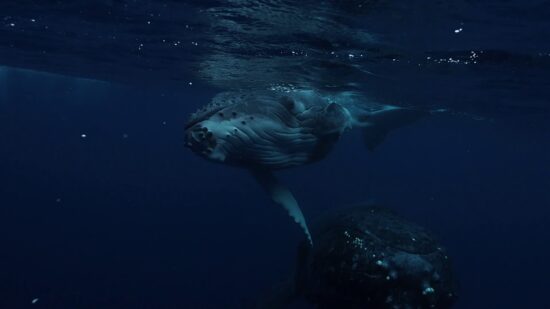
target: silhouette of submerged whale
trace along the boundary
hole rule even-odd
[[[325,157],[344,131],[356,127],[363,127],[366,146],[371,150],[382,141],[390,130],[412,122],[425,114],[425,112],[411,109],[368,102],[361,96],[353,92],[344,92],[336,94],[326,94],[311,90],[301,90],[285,91],[268,90],[247,92],[223,92],[214,97],[212,102],[193,114],[185,127],[185,145],[204,158],[217,162],[249,169],[259,182],[268,192],[275,202],[282,205],[302,228],[311,244],[312,240],[305,219],[299,206],[289,189],[277,181],[273,171],[315,162]]]

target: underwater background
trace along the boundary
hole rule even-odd
[[[375,151],[368,152],[356,130],[344,135],[331,154],[320,162],[278,173],[299,200],[306,217],[313,219],[332,209],[362,202],[383,205],[432,231],[449,253],[459,286],[456,308],[549,308],[548,287],[550,249],[550,121],[550,1],[542,1],[228,1],[1,1],[0,6],[0,308],[251,308],[260,296],[292,273],[302,232],[245,171],[208,162],[183,148],[183,132],[188,116],[222,90],[282,87],[358,91],[382,103],[448,110],[391,133]],[[305,302],[292,308],[311,308]]]

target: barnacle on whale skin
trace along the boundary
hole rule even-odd
[[[186,128],[190,127],[195,124],[211,116],[215,113],[221,110],[227,106],[217,103],[210,103],[200,108],[195,112],[190,114],[190,116],[186,124]]]
[[[190,127],[195,124],[208,118],[217,112],[231,105],[239,103],[245,100],[246,93],[234,92],[223,92],[218,94],[214,97],[210,103],[203,106],[193,113],[191,113],[186,125],[186,128]],[[223,117],[223,113],[219,115]]]

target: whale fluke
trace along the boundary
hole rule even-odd
[[[284,207],[295,222],[299,224],[303,230],[307,238],[310,245],[313,245],[312,239],[304,216],[295,198],[290,190],[279,182],[275,176],[271,171],[263,169],[252,169],[251,171],[259,183],[270,195],[274,202]]]

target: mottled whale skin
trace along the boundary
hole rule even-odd
[[[371,149],[383,140],[388,131],[417,119],[422,113],[408,109],[373,103],[367,104],[363,98],[352,92],[345,92],[337,94],[325,94],[310,90],[297,90],[287,91],[267,90],[265,91],[233,92],[223,92],[214,97],[212,102],[192,115],[185,128],[185,145],[194,152],[208,160],[249,169],[276,202],[282,205],[304,230],[311,244],[312,243],[305,219],[292,193],[275,178],[272,171],[308,164],[320,160],[328,154],[343,132],[353,127],[363,127],[367,146]]]
[[[198,154],[210,160],[236,166],[278,170],[314,162],[323,158],[327,154],[343,132],[351,126],[351,118],[348,111],[340,105],[329,100],[312,91],[289,92],[269,91],[261,91],[252,93],[225,92],[215,97],[207,107],[193,116],[186,127],[186,145]]]

